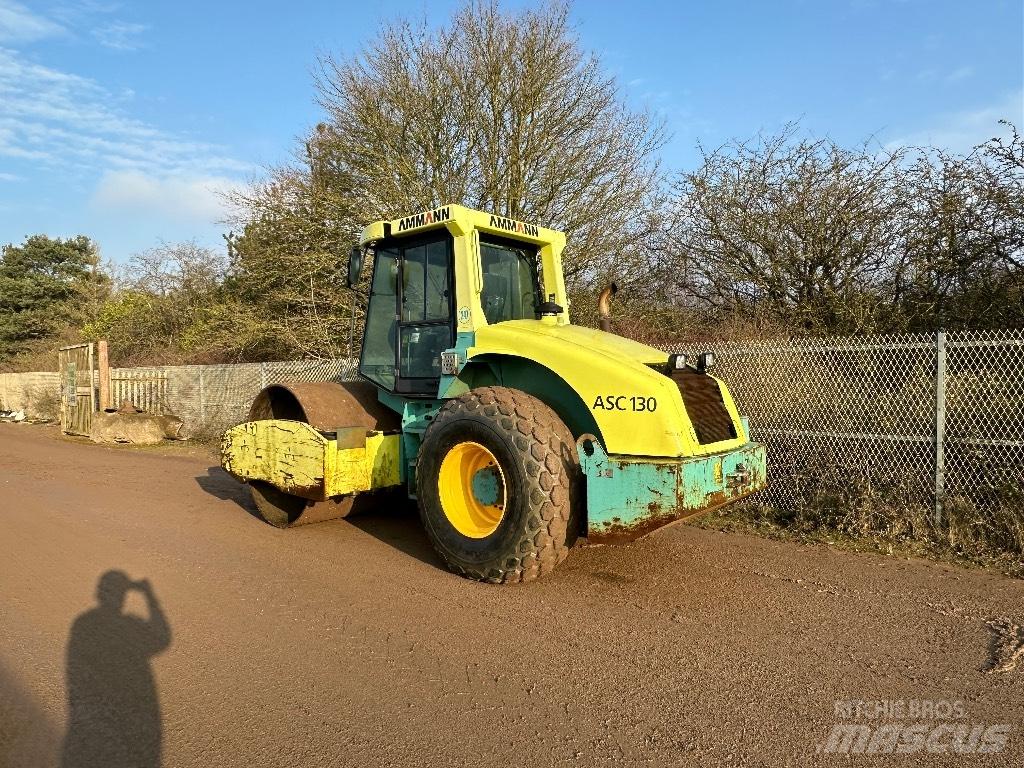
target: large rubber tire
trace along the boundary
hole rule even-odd
[[[465,577],[491,583],[528,582],[550,572],[566,557],[579,532],[581,472],[573,436],[555,412],[537,398],[517,390],[500,387],[486,387],[473,390],[444,404],[426,432],[418,456],[416,472],[419,507],[424,527],[434,547],[451,570]],[[502,515],[492,533],[478,538],[462,534],[450,520],[442,504],[439,479],[444,458],[457,446],[468,444],[482,446],[494,457],[501,471],[506,495]]]

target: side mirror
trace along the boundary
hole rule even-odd
[[[350,254],[348,263],[347,284],[350,289],[355,287],[358,284],[364,260],[364,251],[360,246],[354,246]]]

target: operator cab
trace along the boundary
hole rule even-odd
[[[441,357],[476,327],[514,320],[535,320],[553,307],[562,312],[562,307],[544,300],[541,258],[545,244],[506,235],[499,226],[485,227],[478,219],[489,215],[452,205],[392,222],[378,222],[380,238],[363,236],[363,244],[373,247],[373,269],[358,373],[389,392],[414,397],[437,397],[442,372]],[[354,250],[350,264],[350,284],[357,280],[362,253]],[[540,227],[518,224],[522,228],[540,235]],[[486,223],[511,221],[490,215]]]

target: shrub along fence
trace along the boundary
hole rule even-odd
[[[1024,331],[994,331],[731,343],[671,351],[715,351],[718,375],[727,382],[741,411],[749,417],[753,439],[766,443],[769,450],[769,485],[751,501],[777,523],[798,527],[827,527],[850,533],[940,542],[965,552],[998,551],[1020,560],[1024,547]],[[126,397],[151,408],[180,415],[193,435],[211,437],[246,417],[250,403],[262,386],[286,380],[322,381],[351,379],[355,374],[354,362],[342,359],[252,364],[111,369],[113,404]],[[0,374],[0,408],[33,410],[32,398],[51,403],[57,386],[57,374]]]

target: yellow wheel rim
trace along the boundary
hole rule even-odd
[[[448,520],[459,533],[471,538],[483,538],[493,533],[501,522],[507,502],[506,486],[503,471],[493,454],[486,447],[474,442],[461,442],[452,447],[442,461],[438,478],[438,490],[443,512]]]

